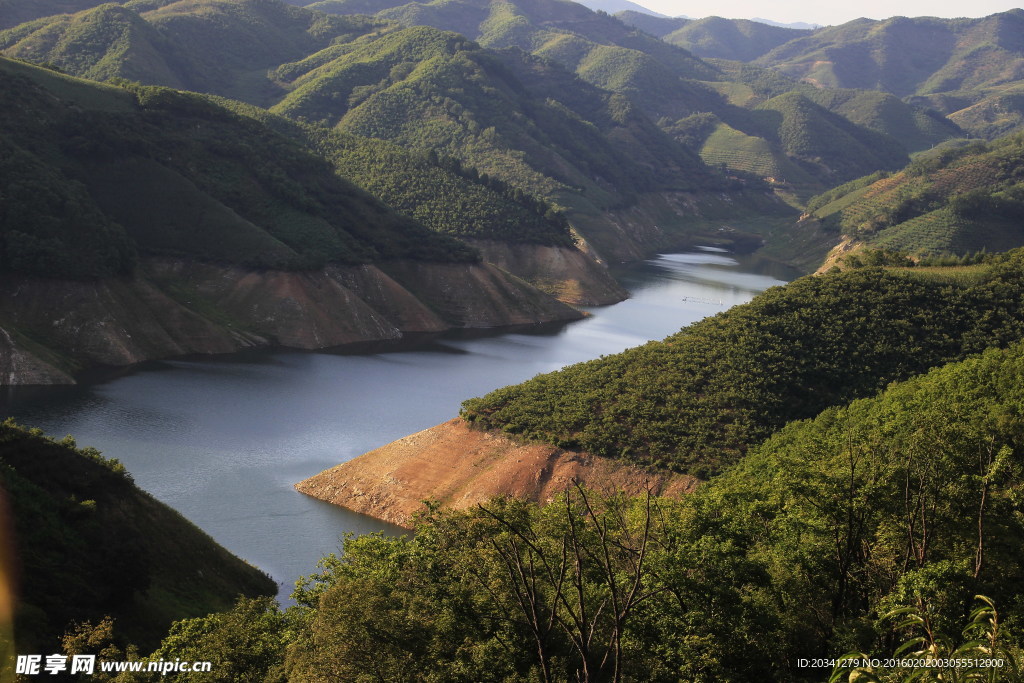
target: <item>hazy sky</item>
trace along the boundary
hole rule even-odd
[[[795,22],[800,21],[825,25],[842,23],[858,17],[881,19],[896,16],[979,17],[1021,6],[1020,0],[978,0],[953,2],[946,0],[858,0],[842,2],[814,3],[795,0],[778,0],[774,2],[743,0],[632,0],[637,3],[668,16],[684,15],[697,18],[714,15],[730,18],[748,18],[759,17],[781,22]]]

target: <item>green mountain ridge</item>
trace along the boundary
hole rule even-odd
[[[460,36],[423,26],[392,33],[302,75],[293,74],[295,89],[271,111],[297,119],[322,122],[359,135],[392,140],[408,148],[435,149],[467,160],[482,171],[499,175],[542,196],[573,186],[615,202],[615,194],[673,187],[687,189],[700,180],[700,162],[676,149],[662,136],[662,148],[609,137],[612,130],[621,130],[620,136],[629,136],[633,129],[658,139],[659,132],[639,117],[630,116],[628,103],[615,101],[583,84],[575,84],[587,108],[581,115],[541,93],[537,95],[505,65]],[[572,87],[573,83],[557,70],[526,59],[516,71],[543,82],[553,77]],[[657,155],[647,163],[637,162],[640,153]],[[466,84],[454,90],[448,83]]]
[[[1019,93],[1024,75],[1024,45],[1019,37],[1024,33],[1024,10],[1014,9],[978,19],[952,19],[896,17],[882,21],[860,19],[838,26],[824,28],[780,46],[756,59],[755,63],[777,69],[795,78],[826,88],[847,87],[883,90],[913,102],[935,108],[975,135],[992,138],[1016,129],[1021,123],[1022,110],[1014,96]]]
[[[107,108],[80,109],[51,96],[65,81],[27,70],[5,59],[0,92],[5,99],[3,129],[10,168],[30,168],[32,175],[7,173],[4,268],[8,272],[94,277],[125,273],[131,266],[131,253],[175,255],[254,266],[315,267],[329,261],[355,263],[382,258],[410,257],[472,259],[473,253],[393,213],[361,191],[338,178],[327,163],[249,119],[241,118],[199,96],[157,88],[111,91]],[[91,224],[72,218],[78,210],[93,216]],[[75,265],[62,248],[75,249]],[[48,193],[57,193],[49,204],[39,201]],[[174,205],[193,214],[176,215]],[[74,200],[81,209],[67,207]],[[97,243],[96,234],[108,236]]]
[[[405,25],[424,24],[461,32],[488,48],[514,47],[558,62],[592,84],[626,96],[667,131],[677,131],[685,117],[711,112],[731,127],[753,137],[765,136],[744,107],[757,105],[759,99],[747,88],[747,97],[742,96],[743,86],[736,84],[734,67],[696,60],[688,51],[652,45],[652,36],[578,7],[571,12],[560,2],[507,3],[489,4],[463,1],[403,5],[378,12],[376,16],[397,21]],[[825,144],[814,151],[828,169],[854,165],[853,158],[865,162],[855,166],[862,172],[884,168],[895,168],[906,161],[879,165],[877,157],[902,148],[916,152],[960,132],[955,126],[933,123],[938,117],[929,117],[895,100],[870,106],[864,97],[858,106],[833,107],[841,116],[850,111],[859,119],[850,121],[888,135],[890,130],[911,127],[915,133],[906,137],[870,140],[871,150],[838,150]],[[758,35],[786,30],[761,24],[741,25],[717,18],[695,22],[712,33],[726,28]],[[747,157],[748,145],[722,155],[713,151],[704,158],[736,160],[729,168],[747,172],[766,165],[761,156]],[[342,0],[311,5],[324,11],[345,13],[353,10]],[[769,139],[774,154],[786,154],[788,150]],[[788,90],[800,89],[796,83],[778,78],[774,84],[788,83]],[[901,119],[902,126],[884,125],[889,118]],[[840,173],[840,179],[852,179],[857,173]]]
[[[0,363],[5,383],[72,383],[70,374],[94,365],[120,365],[185,353],[220,353],[269,344],[309,348],[400,338],[404,332],[438,332],[451,327],[485,327],[577,318],[582,314],[519,279],[482,261],[476,250],[453,236],[524,241],[567,250],[573,242],[564,220],[540,202],[478,177],[460,165],[424,158],[297,124],[246,105],[223,106],[207,96],[150,86],[115,87],[88,82],[15,61],[0,58],[0,97],[3,101],[0,172],[0,285],[7,294],[0,299]],[[457,206],[473,212],[464,217],[442,212],[444,196],[421,206],[436,232],[388,207],[340,176],[339,160],[365,174],[378,173],[378,184],[398,201],[413,201],[440,179]],[[600,296],[613,301],[623,296],[595,264],[582,258],[561,276],[593,281]],[[71,310],[55,324],[50,316],[56,299]],[[562,287],[557,280],[548,289],[556,295]],[[407,184],[387,187],[403,176]]]
[[[821,101],[854,123],[891,137],[879,137],[840,121],[822,124],[831,115],[797,106],[789,120],[774,121],[756,107],[798,86],[781,79],[764,92],[755,75],[737,85],[734,67],[705,63],[687,52],[574,3],[545,0],[488,4],[476,1],[359,5],[337,2],[312,4],[332,16],[282,4],[191,0],[155,8],[136,4],[139,14],[128,23],[150,25],[87,56],[77,47],[69,53],[56,48],[81,32],[77,25],[128,21],[129,7],[106,6],[75,16],[35,22],[0,33],[0,46],[6,53],[89,73],[177,85],[245,100],[294,118],[326,123],[359,135],[383,138],[414,149],[434,148],[514,187],[569,211],[572,225],[602,253],[614,259],[634,258],[646,250],[681,244],[716,221],[720,212],[708,190],[729,186],[697,158],[744,174],[750,192],[734,184],[735,202],[751,211],[783,212],[756,197],[764,181],[798,199],[880,168],[894,170],[907,162],[895,151],[932,145],[960,132],[898,102],[860,96]],[[687,117],[712,113],[741,136],[718,147],[723,135],[694,144]],[[665,198],[643,195],[653,192],[687,193],[709,206],[681,219],[672,215]],[[599,216],[610,208],[638,206],[648,225],[622,228],[623,221]],[[421,28],[396,29],[394,22],[452,29],[479,42],[462,44],[453,35],[443,40]],[[843,129],[837,136],[791,134],[793,126],[830,127]],[[644,114],[690,147],[675,145],[644,120]],[[640,228],[642,233],[663,233],[645,247],[628,235]],[[741,232],[766,232],[744,217],[731,226]],[[400,126],[394,112],[413,106],[423,121],[402,113]],[[376,19],[337,15],[377,10]],[[503,92],[502,111],[485,95]],[[815,182],[808,176],[822,171],[828,180]],[[610,99],[592,86],[629,99]],[[155,68],[149,75],[135,67],[149,63]],[[550,63],[530,62],[520,50]]]
[[[1024,21],[1024,10],[1015,9],[978,19],[952,19],[896,17],[882,21],[861,19],[820,30],[779,47],[757,61],[799,78],[809,78],[827,86],[842,86],[884,90],[902,96],[960,90],[1020,79],[1017,53],[1021,50],[1019,25]]]
[[[74,75],[99,80],[118,77],[153,85],[161,85],[227,96],[265,106],[283,93],[265,77],[268,69],[325,48],[336,40],[349,40],[379,28],[379,22],[321,15],[279,2],[237,2],[233,0],[181,0],[156,7],[145,4],[107,4],[76,14],[43,19],[0,33],[0,48],[9,56],[53,64]]]
[[[301,124],[261,109],[230,100],[216,100],[222,105],[241,115],[252,118],[313,150],[332,163],[337,173],[364,188],[400,212],[417,220],[435,232],[462,238],[493,239],[516,243],[572,246],[573,239],[565,219],[546,203],[485,175],[451,157],[441,158],[435,153],[414,153],[384,140],[365,138],[318,126]]]
[[[679,216],[668,206],[675,200],[656,195],[666,187],[677,195],[707,186],[723,188],[728,184],[704,167],[700,159],[669,139],[627,102],[601,92],[552,65],[526,59],[514,49],[500,57],[455,37],[441,38],[423,28],[402,30],[363,18],[333,17],[279,4],[216,0],[209,2],[177,2],[139,16],[161,32],[164,63],[175,63],[174,54],[189,54],[193,33],[228,32],[211,43],[191,64],[235,63],[233,36],[245,35],[269,10],[288,17],[298,12],[303,20],[290,23],[288,44],[308,43],[307,26],[322,26],[324,39],[333,34],[332,46],[264,71],[234,69],[234,84],[224,81],[214,92],[233,94],[255,104],[274,104],[275,111],[333,124],[345,115],[344,127],[361,135],[385,137],[423,151],[434,149],[507,185],[568,211],[574,227],[604,255],[614,260],[636,258],[655,249],[685,243],[717,219],[721,203],[716,194],[699,216]],[[72,64],[59,53],[32,49],[31,36],[52,31],[63,35],[68,26],[129,9],[112,7],[19,27],[0,36],[9,53],[88,70],[100,63],[120,63],[105,56],[115,45],[97,50],[84,62]],[[748,192],[738,202],[781,218],[789,209]],[[409,128],[404,132],[389,128],[374,107],[391,108]],[[640,211],[618,220],[602,214],[610,207],[626,209],[640,202]],[[428,117],[422,122],[407,120],[400,108],[410,104],[421,108]],[[504,110],[486,96],[492,89],[505,94]],[[353,81],[348,85],[324,79],[329,71]],[[254,62],[267,64],[284,53],[267,53]],[[430,45],[447,45],[439,62]],[[319,96],[323,111],[306,111]],[[257,41],[244,41],[249,50],[260,49]],[[206,22],[214,27],[197,31],[194,26]],[[142,81],[155,83],[163,77],[157,74]]]
[[[92,8],[104,4],[105,0],[0,0],[0,29],[7,28],[43,17],[48,17],[59,14],[73,13]]]
[[[750,64],[725,60],[709,60],[733,81],[739,82],[722,89],[730,103],[749,108],[754,107],[768,99],[792,92],[798,93],[833,113],[841,116],[850,122],[890,137],[889,144],[897,140],[903,149],[912,152],[924,150],[951,138],[963,137],[965,133],[954,123],[940,114],[937,110],[904,102],[893,95],[879,91],[847,88],[817,88],[807,83],[797,82],[775,70]]]
[[[655,36],[670,44],[683,48],[701,58],[712,58],[742,61],[752,61],[775,48],[811,32],[807,30],[780,27],[743,19],[726,19],[715,16],[699,19],[661,18],[628,11],[615,14],[620,20]]]

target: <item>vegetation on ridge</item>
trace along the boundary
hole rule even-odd
[[[811,417],[825,408],[872,394],[887,384],[992,346],[1005,346],[1024,334],[1024,252],[1017,251],[990,266],[976,281],[966,283],[903,272],[868,269],[803,278],[784,287],[771,289],[744,305],[696,323],[659,342],[651,342],[619,354],[576,365],[464,402],[462,416],[473,425],[609,457],[707,475],[735,462],[750,447],[789,421]]]
[[[13,535],[20,565],[16,618],[19,652],[52,652],[58,637],[74,623],[115,616],[123,638],[145,647],[153,647],[173,620],[228,608],[241,593],[252,597],[276,593],[276,586],[270,578],[233,556],[181,516],[136,487],[121,463],[103,458],[94,448],[79,449],[70,437],[58,442],[8,421],[0,424],[0,479],[13,520]]]
[[[1024,121],[1024,102],[1021,98],[1021,67],[1024,62],[1024,53],[1019,37],[1024,26],[1024,10],[1018,8],[980,18],[943,19],[932,17],[894,17],[880,21],[861,19],[822,29],[779,46],[756,60],[757,64],[773,67],[795,78],[826,88],[847,87],[881,90],[940,111],[972,134],[991,138],[1016,130]]]
[[[461,163],[457,158],[439,156],[435,151],[409,151],[387,141],[361,137],[313,124],[298,123],[242,103],[226,100],[216,100],[220,104],[242,115],[256,119],[270,128],[298,142],[330,162],[340,176],[358,185],[396,210],[415,219],[433,231],[455,237],[570,246],[573,242],[565,216],[546,201]]]
[[[0,59],[0,89],[3,162],[19,172],[3,173],[0,267],[9,272],[77,278],[99,277],[129,272],[136,254],[181,256],[257,267],[310,268],[329,262],[356,263],[388,258],[471,260],[476,256],[463,245],[433,233],[411,220],[398,215],[336,175],[327,162],[252,119],[240,117],[200,95],[181,93],[164,88],[133,86],[127,89],[97,88],[39,69]]]

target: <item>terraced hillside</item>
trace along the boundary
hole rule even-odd
[[[840,187],[811,200],[807,208],[824,226],[859,244],[922,255],[949,253],[962,255],[979,251],[1002,251],[1024,244],[1024,135],[1014,134],[987,144],[979,143],[922,156],[902,172],[885,177],[871,176]]]

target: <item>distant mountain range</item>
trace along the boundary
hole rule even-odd
[[[772,49],[807,34],[808,30],[784,27],[780,25],[740,19],[726,19],[719,17],[710,17],[698,19],[652,17],[631,12],[625,12],[617,15],[622,21],[657,36],[666,42],[684,48],[703,58],[718,58],[745,61],[751,61]]]
[[[1024,126],[1024,46],[1019,37],[1024,34],[1024,10],[1016,9],[977,19],[893,18],[882,21],[859,19],[832,27],[777,28],[773,33],[751,25],[752,21],[711,18],[691,21],[653,17],[629,11],[618,14],[621,20],[701,56],[739,60],[770,67],[795,79],[822,88],[853,88],[886,91],[912,104],[936,109],[972,135],[991,139]]]
[[[666,17],[666,15],[656,12],[636,3],[625,0],[587,0],[580,3],[592,10],[597,11],[603,11],[610,14],[615,14],[622,11],[633,11],[642,13],[657,17]]]
[[[769,19],[754,17],[750,20],[757,22],[778,27],[805,30],[811,30],[821,28],[823,25],[804,22],[795,22],[787,23],[777,22]]]
[[[973,135],[990,138],[1018,129],[1024,121],[1024,10],[1016,9],[978,19],[894,18],[883,21],[863,19],[824,29],[775,48],[757,58],[756,62],[821,87],[852,87],[884,90],[914,103],[934,107]]]

